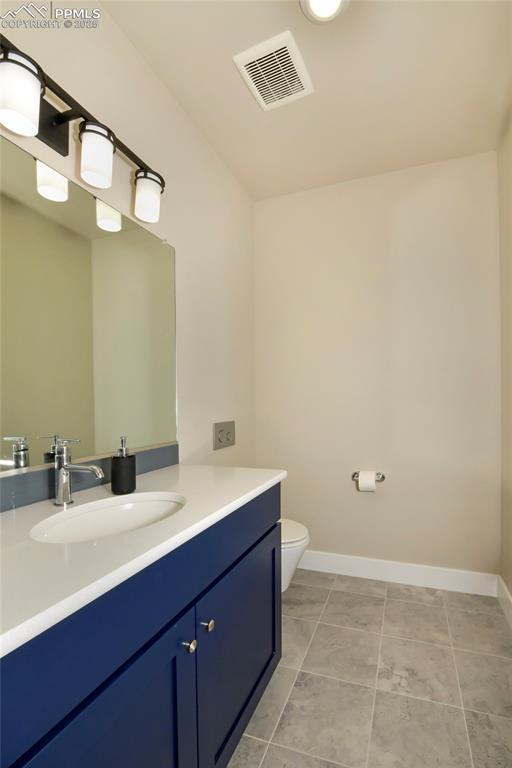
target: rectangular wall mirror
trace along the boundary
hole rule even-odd
[[[95,196],[70,182],[68,200],[54,203],[38,194],[36,187],[36,162],[32,157],[2,137],[0,141],[0,436],[25,436],[29,444],[30,466],[41,465],[50,441],[39,437],[56,434],[82,441],[73,449],[73,460],[114,452],[123,433],[132,449],[176,441],[175,273],[173,249],[133,221],[123,217],[121,232],[107,232],[97,227]],[[0,469],[12,470],[12,444],[2,439]]]

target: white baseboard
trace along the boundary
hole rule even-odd
[[[498,576],[494,574],[407,563],[354,556],[311,550],[306,550],[298,566],[305,569],[407,584],[489,596],[498,596]]]
[[[507,620],[512,629],[512,596],[505,583],[502,577],[498,575],[498,598]]]

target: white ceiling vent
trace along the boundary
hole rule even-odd
[[[267,111],[312,93],[314,89],[303,59],[291,32],[287,31],[244,51],[234,56],[234,61],[247,85],[263,110]]]

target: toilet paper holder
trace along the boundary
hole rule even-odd
[[[377,472],[376,475],[376,482],[380,483],[384,482],[386,478],[385,474],[381,472]],[[351,477],[351,478],[354,482],[358,482],[359,478],[359,471],[354,471]]]

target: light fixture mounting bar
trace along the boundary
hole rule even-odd
[[[43,71],[43,78],[45,89],[59,98],[69,108],[61,113],[41,96],[41,108],[38,138],[65,157],[69,154],[69,134],[68,123],[75,120],[83,120],[101,124],[101,122],[68,93],[54,80]],[[115,148],[120,153],[137,168],[160,176],[116,136],[115,141]],[[7,51],[11,51],[25,55],[22,51],[7,39],[4,35],[0,35],[0,48]]]
[[[55,151],[64,156],[69,155],[69,129],[67,124],[60,124],[56,121],[60,113],[55,107],[43,98],[41,98],[40,105],[39,125],[37,137]]]

